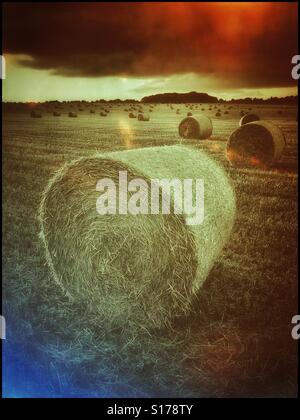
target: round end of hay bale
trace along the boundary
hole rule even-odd
[[[241,126],[248,123],[258,121],[260,120],[260,117],[256,114],[252,113],[248,113],[244,115],[243,115],[239,122],[239,126]]]
[[[203,115],[198,115],[197,119],[193,117],[187,117],[182,120],[179,125],[179,134],[182,138],[189,139],[206,139],[210,137],[213,129],[211,120],[207,117]]]
[[[280,128],[268,121],[257,121],[255,122],[251,122],[241,126],[230,135],[227,145],[227,156],[232,165],[237,166],[267,167],[271,166],[280,159],[285,145],[285,138]]]

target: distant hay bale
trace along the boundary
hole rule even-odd
[[[132,112],[130,112],[128,116],[130,117],[128,118],[136,118],[136,115]]]
[[[39,211],[40,237],[45,248],[47,262],[54,280],[58,283],[71,299],[85,303],[103,319],[108,319],[111,324],[128,326],[129,320],[144,327],[160,327],[168,323],[173,318],[189,311],[192,297],[201,287],[229,237],[233,225],[235,213],[235,199],[233,190],[223,169],[205,153],[197,149],[180,146],[148,148],[106,153],[73,161],[63,166],[50,181],[43,193]],[[150,189],[150,179],[203,179],[205,184],[204,195],[205,210],[203,224],[187,225],[187,215],[175,214],[175,196],[171,198],[171,214],[99,215],[96,211],[96,202],[100,194],[95,190],[98,179],[109,178],[118,185],[119,171],[127,171],[128,182],[133,179],[144,179]]]
[[[54,111],[53,114],[53,116],[57,117],[61,116],[61,113],[60,113],[56,111]]]
[[[100,116],[105,117],[107,116],[107,113],[102,111],[101,113],[100,111]]]
[[[221,112],[217,112],[215,115],[216,117],[220,117],[221,116]]]
[[[32,110],[30,113],[31,118],[42,118],[42,113],[40,111],[36,110]]]
[[[230,135],[227,145],[227,157],[232,164],[236,166],[253,166],[266,167],[271,166],[279,160],[281,156],[286,143],[285,138],[280,128],[268,121],[256,121],[241,126]]]
[[[77,117],[77,114],[74,112],[69,112],[68,115],[68,117],[73,117],[71,118]]]
[[[187,115],[189,117],[193,115],[192,112],[188,112]]]
[[[90,111],[91,114],[94,114],[95,112],[92,108]]]
[[[150,119],[149,115],[141,113],[139,113],[137,119],[140,121],[149,121]]]
[[[260,120],[260,118],[257,114],[251,113],[247,113],[240,119],[239,124],[239,126],[241,126],[248,123],[258,121]]]
[[[187,117],[182,120],[179,125],[179,135],[184,138],[189,139],[206,139],[210,137],[212,133],[213,129],[211,119],[203,115],[197,115],[197,119],[193,117]]]

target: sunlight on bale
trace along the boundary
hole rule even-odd
[[[70,298],[79,301],[84,301],[103,318],[117,325],[124,325],[129,320],[146,327],[160,327],[169,323],[171,319],[189,311],[192,297],[200,288],[229,238],[235,215],[235,194],[223,169],[203,151],[183,146],[166,146],[106,153],[73,161],[63,166],[49,182],[43,194],[39,210],[40,234],[46,253],[46,259],[54,280],[59,284]],[[129,181],[136,178],[144,179],[149,186],[151,179],[204,179],[204,218],[201,224],[187,225],[187,215],[173,213],[179,197],[171,194],[171,214],[165,214],[115,214],[99,215],[96,210],[96,201],[99,195],[95,188],[99,179],[108,178],[118,183],[120,170],[127,171]]]
[[[203,115],[197,115],[197,119],[193,117],[187,117],[183,119],[179,125],[179,135],[184,138],[189,139],[206,139],[210,137],[213,129],[211,120],[207,117]]]
[[[231,134],[227,143],[227,148],[226,150],[227,156],[232,165],[239,166],[248,166],[269,167],[276,163],[280,158],[286,144],[284,135],[279,127],[268,121],[259,121],[255,122],[251,122],[240,127]]]

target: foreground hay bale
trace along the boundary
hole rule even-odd
[[[247,113],[241,118],[239,122],[239,126],[241,126],[248,123],[261,120],[260,119],[260,117],[256,114],[251,113]]]
[[[205,139],[210,137],[213,129],[211,120],[207,117],[203,115],[199,115],[197,118],[191,117],[184,118],[179,125],[179,135],[184,138],[189,139]]]
[[[85,302],[102,319],[107,319],[111,325],[123,325],[128,328],[128,321],[147,327],[159,327],[168,323],[172,318],[187,312],[190,308],[192,297],[201,287],[228,238],[234,221],[235,201],[233,190],[223,170],[202,151],[182,146],[158,147],[106,153],[73,161],[63,166],[50,181],[43,194],[39,210],[40,236],[46,251],[47,262],[54,279],[71,298],[79,302]],[[97,181],[104,178],[114,180],[118,187],[119,171],[127,171],[128,182],[136,178],[144,179],[150,189],[150,179],[205,179],[204,199],[205,207],[203,224],[187,225],[187,215],[174,213],[177,197],[171,196],[171,214],[113,214],[100,216],[96,211],[96,202],[100,194],[96,190]]]
[[[227,156],[230,162],[234,165],[267,167],[271,166],[279,160],[285,146],[285,138],[279,127],[268,121],[256,121],[241,126],[230,135],[227,145]]]
[[[149,115],[141,113],[139,113],[137,119],[140,121],[149,121],[150,119]]]

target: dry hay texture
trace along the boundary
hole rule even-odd
[[[239,126],[241,126],[248,123],[258,121],[260,120],[260,117],[256,114],[250,113],[243,115],[239,122]]]
[[[241,126],[231,134],[227,143],[227,156],[230,162],[235,166],[249,166],[268,167],[273,165],[280,159],[286,143],[284,135],[281,129],[270,121],[257,121],[255,122],[251,122]]]
[[[55,280],[72,300],[83,301],[103,319],[109,319],[110,323],[120,326],[130,321],[145,327],[161,327],[169,324],[170,320],[189,311],[192,297],[202,285],[228,239],[233,225],[235,212],[235,195],[223,170],[202,151],[183,146],[169,146],[105,153],[73,161],[62,167],[49,182],[43,194],[39,211],[40,235],[45,248],[48,265]],[[99,215],[96,211],[96,201],[100,194],[96,190],[97,180],[108,177],[118,182],[120,169],[128,172],[128,182],[134,178],[142,178],[149,183],[151,179],[204,179],[204,222],[198,225],[186,225],[185,215],[172,214],[144,215]]]
[[[203,115],[198,115],[197,119],[193,117],[187,117],[182,120],[179,125],[179,135],[184,138],[189,139],[206,139],[210,137],[212,133],[213,129],[211,120],[207,117]]]

